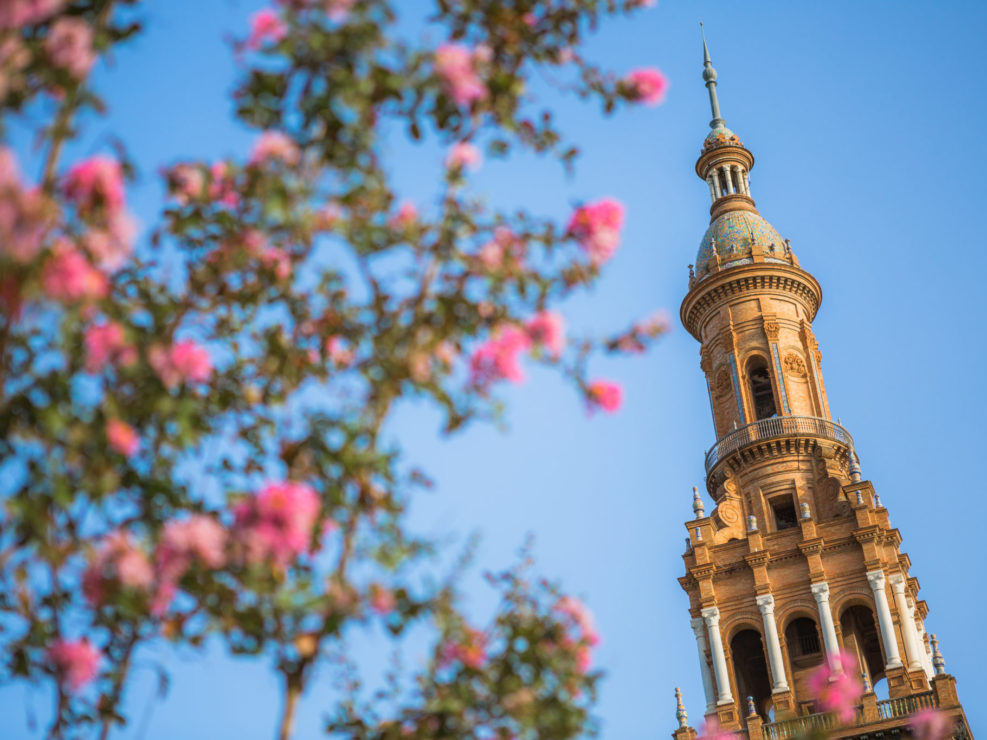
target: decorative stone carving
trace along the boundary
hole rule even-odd
[[[802,358],[794,352],[788,352],[784,357],[783,362],[784,368],[787,374],[793,377],[800,378],[806,377],[807,373],[806,367]]]
[[[778,340],[780,328],[776,320],[765,319],[763,327],[766,335],[769,341],[776,341]]]

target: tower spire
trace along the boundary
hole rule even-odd
[[[704,33],[703,24],[704,23],[700,22],[701,32],[703,42],[704,58],[704,63],[703,78],[709,93],[710,102],[713,118],[710,123],[710,128],[714,129],[725,126],[725,122],[720,113],[716,89],[716,84],[717,74],[712,64]]]

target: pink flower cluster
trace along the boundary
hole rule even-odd
[[[108,444],[112,449],[128,458],[136,454],[140,448],[141,442],[140,438],[136,430],[128,424],[118,419],[110,419],[106,425],[106,436]]]
[[[667,313],[659,312],[650,317],[635,323],[630,330],[619,336],[609,345],[609,349],[631,354],[639,354],[645,351],[647,342],[665,334],[671,330],[671,323]]]
[[[434,69],[448,95],[458,105],[468,105],[487,96],[488,90],[478,74],[477,67],[479,63],[489,62],[491,54],[488,48],[482,47],[472,50],[463,45],[447,43],[438,47],[435,54]]]
[[[158,587],[152,610],[156,614],[164,614],[173,598],[179,581],[195,561],[210,569],[220,569],[226,562],[226,532],[216,518],[198,513],[186,520],[174,520],[166,524],[155,553],[155,565],[158,577]]]
[[[287,36],[288,29],[273,9],[263,9],[250,16],[250,34],[245,44],[246,48],[252,50],[257,50],[265,43],[270,42],[277,43]]]
[[[160,346],[152,347],[149,352],[149,363],[167,388],[174,388],[182,382],[207,382],[211,376],[213,367],[209,353],[206,349],[193,340],[183,340],[175,343],[167,348]]]
[[[591,614],[582,602],[572,597],[562,597],[554,606],[554,610],[562,616],[566,624],[567,630],[566,638],[562,643],[562,647],[575,651],[580,671],[584,673],[589,669],[591,658],[591,649],[599,644],[600,640]]]
[[[89,262],[87,258],[66,239],[61,238],[56,243],[49,258],[44,265],[41,276],[42,289],[49,298],[66,303],[84,302],[103,298],[107,295],[109,286],[106,276]]]
[[[36,24],[47,19],[59,11],[66,4],[66,0],[3,0],[0,4],[0,30],[16,30],[24,26]]]
[[[372,611],[379,615],[384,616],[392,612],[396,606],[396,598],[393,591],[377,583],[372,583],[368,590],[368,602]]]
[[[490,273],[497,273],[506,268],[523,266],[526,250],[525,243],[508,228],[502,226],[495,229],[491,240],[480,247],[476,255],[480,270]]]
[[[439,655],[438,662],[440,667],[445,667],[457,662],[475,670],[482,670],[488,662],[487,647],[488,637],[484,632],[467,627],[462,637],[457,640],[447,640],[439,648]]]
[[[74,202],[81,217],[87,220],[92,228],[82,240],[91,255],[104,267],[111,270],[119,268],[131,251],[136,229],[133,220],[124,212],[125,196],[123,175],[120,163],[109,157],[98,155],[76,164],[67,174],[62,184],[63,193]]]
[[[482,156],[479,150],[475,145],[465,141],[456,143],[451,149],[446,159],[446,167],[451,170],[455,170],[460,171],[468,168],[473,169],[478,168],[482,161]]]
[[[107,536],[95,558],[88,565],[82,577],[82,593],[92,606],[97,607],[105,603],[111,590],[120,587],[149,592],[154,582],[154,571],[146,554],[134,544],[129,535],[119,530]]]
[[[664,74],[657,69],[651,68],[645,68],[632,71],[622,81],[628,94],[632,100],[651,106],[655,106],[664,101],[668,87],[668,80]]]
[[[856,708],[863,693],[863,687],[858,678],[858,665],[855,655],[846,651],[841,651],[837,659],[828,660],[810,675],[807,684],[809,692],[815,699],[821,711],[834,712],[844,724],[855,720]]]
[[[623,401],[623,390],[619,385],[611,381],[603,380],[595,380],[588,385],[587,392],[587,400],[590,412],[601,408],[604,412],[612,413],[618,411]]]
[[[260,563],[270,561],[281,567],[286,566],[293,558],[311,549],[314,528],[319,514],[320,504],[317,494],[310,486],[300,483],[285,482],[268,484],[257,494],[240,502],[234,509],[236,539],[242,545],[245,559],[249,563]]]
[[[54,207],[38,188],[27,189],[21,184],[14,156],[7,148],[0,148],[0,253],[20,263],[26,263],[32,260],[40,253],[46,236],[53,224]]]
[[[61,17],[53,23],[44,42],[44,47],[51,61],[55,66],[64,68],[74,79],[81,80],[87,76],[96,59],[96,55],[93,49],[93,33],[89,25],[79,17]]]
[[[940,710],[933,708],[927,708],[914,713],[910,718],[910,726],[914,740],[944,740],[952,735],[955,725],[954,720],[948,715]]]
[[[393,229],[400,230],[406,230],[415,226],[418,222],[418,213],[417,209],[413,203],[406,201],[401,204],[396,213],[391,216],[388,221],[388,225]]]
[[[255,144],[249,161],[254,164],[278,160],[290,166],[296,165],[300,159],[300,153],[297,143],[290,137],[281,131],[264,131]]]
[[[579,207],[574,213],[568,225],[568,233],[579,242],[589,256],[592,264],[599,265],[610,259],[618,246],[624,217],[624,208],[617,200],[606,198],[599,201]]]
[[[86,351],[85,368],[88,373],[98,373],[111,363],[121,366],[128,366],[136,362],[137,356],[136,349],[126,341],[124,329],[118,322],[105,322],[89,326],[84,333],[83,342]]]
[[[72,692],[77,692],[94,680],[98,673],[99,666],[102,656],[101,652],[90,644],[86,639],[76,641],[58,640],[49,647],[46,652],[46,657],[59,681]]]
[[[475,351],[470,360],[470,372],[471,384],[479,388],[485,388],[495,381],[506,380],[517,383],[524,381],[524,375],[519,362],[519,355],[530,348],[531,340],[526,332],[513,326],[505,326],[494,332],[492,337]]]
[[[526,324],[527,335],[535,347],[543,347],[552,357],[557,358],[561,355],[566,343],[564,318],[560,313],[552,311],[541,311]]]

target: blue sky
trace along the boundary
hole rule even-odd
[[[873,481],[900,532],[931,611],[926,626],[937,635],[974,729],[985,724],[985,592],[981,521],[985,355],[983,214],[985,117],[983,37],[987,34],[987,4],[838,1],[810,3],[661,0],[658,8],[604,26],[588,46],[589,55],[618,71],[655,64],[672,79],[668,101],[658,109],[638,107],[606,119],[595,108],[568,101],[560,105],[561,125],[584,151],[574,178],[535,158],[486,165],[475,184],[498,204],[519,203],[563,218],[575,199],[614,195],[629,209],[623,244],[596,290],[565,307],[575,329],[615,327],[662,307],[675,317],[687,287],[687,270],[708,222],[708,191],[692,170],[710,117],[702,82],[698,20],[703,19],[719,79],[722,114],[757,158],[750,185],[761,213],[790,241],[800,261],[823,284],[824,298],[815,326],[831,408],[855,437],[865,478]],[[676,330],[646,359],[597,363],[593,370],[625,384],[626,407],[618,416],[587,418],[576,396],[551,373],[532,370],[525,385],[511,389],[507,431],[481,426],[448,440],[439,439],[434,414],[408,406],[393,426],[410,457],[432,473],[439,486],[415,505],[415,525],[436,535],[482,533],[478,564],[489,569],[509,565],[527,533],[534,533],[539,568],[588,601],[604,637],[597,663],[607,672],[599,706],[603,737],[630,740],[667,736],[675,727],[673,688],[681,685],[690,715],[698,723],[704,702],[685,595],[677,584],[693,484],[702,486],[704,452],[715,442],[696,343],[676,322]],[[149,32],[98,73],[111,109],[107,119],[87,125],[78,153],[105,148],[111,131],[122,134],[145,175],[131,198],[144,225],[152,223],[160,191],[153,174],[161,164],[183,157],[243,153],[254,137],[233,123],[228,97],[236,74],[223,35],[242,31],[259,2],[152,0],[145,5]],[[136,726],[120,736],[154,738],[270,737],[281,697],[266,665],[232,660],[213,648],[205,653],[149,651],[129,702]],[[49,696],[35,688],[0,687],[0,736],[29,738],[28,715],[44,716]],[[428,148],[412,151],[396,140],[399,181],[411,197],[430,193],[441,153]],[[333,688],[323,681],[305,695],[297,737],[315,737]],[[166,699],[153,702],[153,659],[170,669],[174,681]],[[380,634],[370,629],[357,643],[373,663]],[[481,613],[490,603],[476,576],[471,607]]]

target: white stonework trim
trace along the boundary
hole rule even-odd
[[[773,692],[781,692],[789,690],[784,670],[784,664],[777,627],[774,615],[774,599],[771,594],[756,596],[756,603],[760,610],[763,622],[770,666],[773,679]]]
[[[720,613],[717,607],[711,607],[702,610],[701,614],[706,623],[713,660],[713,665],[716,683],[718,690],[718,705],[730,704],[734,703],[731,691],[722,640],[719,628]]]
[[[715,711],[716,699],[714,692],[713,678],[711,673],[709,664],[706,657],[706,652],[707,646],[705,628],[705,622],[702,616],[691,620],[690,624],[693,630],[697,645],[703,686],[706,702],[706,714]]]
[[[899,668],[903,665],[900,656],[885,588],[885,573],[881,570],[868,571],[866,575],[874,595],[880,631],[885,652],[886,669]]]

